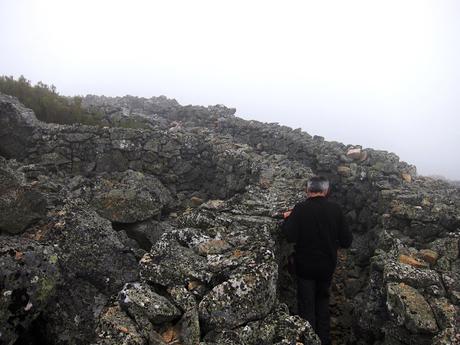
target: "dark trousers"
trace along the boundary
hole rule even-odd
[[[309,322],[319,337],[323,345],[331,345],[330,324],[329,299],[330,294],[329,289],[330,289],[331,281],[306,280],[298,277],[298,291],[297,289],[298,297],[298,311],[300,316]]]

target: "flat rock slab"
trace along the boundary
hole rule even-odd
[[[384,280],[387,282],[402,282],[408,284],[417,288],[423,288],[431,286],[435,286],[442,290],[444,289],[439,275],[435,270],[417,268],[407,264],[398,262],[388,261],[384,267]]]

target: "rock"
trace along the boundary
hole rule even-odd
[[[190,199],[190,204],[191,202],[192,207],[196,207],[204,203],[204,200],[198,197],[195,196]]]
[[[10,158],[22,159],[26,157],[28,147],[33,146],[33,142],[31,142],[32,136],[36,127],[40,127],[41,123],[37,119],[33,111],[24,107],[16,98],[9,96],[0,93],[0,155]]]
[[[364,154],[362,150],[359,148],[352,148],[348,150],[346,154],[347,157],[352,159],[355,160],[360,160],[362,159]]]
[[[140,345],[147,345],[146,339],[141,335],[133,321],[120,309],[118,305],[113,306],[109,306],[102,311],[98,324],[96,332],[97,335],[95,344],[100,345],[115,345],[119,344]]]
[[[62,253],[60,263],[64,268],[63,272],[74,278],[78,278],[86,280],[102,291],[110,294],[118,292],[125,282],[136,280],[138,274],[137,263],[133,255],[126,250],[109,222],[90,209],[87,204],[81,201],[74,201],[65,204],[59,212],[53,214],[49,220],[50,229],[45,235],[45,240],[54,242],[57,253]]]
[[[194,308],[197,306],[197,302],[193,294],[187,290],[192,290],[194,287],[191,289],[187,289],[182,286],[175,286],[167,289],[167,290],[173,301],[183,312]]]
[[[459,345],[460,343],[460,333],[453,328],[448,328],[439,333],[433,340],[433,345]]]
[[[32,223],[44,218],[46,211],[47,201],[42,193],[32,184],[27,184],[23,173],[9,166],[8,162],[0,156],[0,192],[1,196],[0,201],[0,231],[12,234],[17,234],[22,232]]]
[[[202,207],[208,209],[214,210],[222,208],[223,205],[224,207],[225,202],[222,200],[210,200],[203,204],[202,203]]]
[[[457,272],[453,271],[454,272],[447,272],[442,274],[442,280],[446,288],[448,296],[454,304],[459,304],[460,302],[460,274],[457,270]]]
[[[225,344],[229,343],[236,344],[254,345],[261,344],[297,344],[320,345],[320,340],[313,330],[309,323],[297,316],[290,316],[286,305],[278,304],[266,318],[260,321],[252,321],[240,327],[235,328],[231,332],[227,331],[214,331],[209,333],[204,337],[207,343]]]
[[[196,307],[187,310],[183,315],[178,325],[179,327],[179,337],[181,344],[186,345],[194,345],[199,344],[201,336],[200,324],[199,319],[199,315]]]
[[[416,259],[410,256],[402,254],[400,254],[399,257],[399,262],[412,266],[416,268],[427,268],[428,266],[427,264]]]
[[[442,257],[446,257],[447,260],[452,261],[458,258],[460,250],[459,242],[458,238],[445,237],[443,238],[437,239],[430,244],[430,248],[438,253]]]
[[[198,254],[202,255],[215,254],[220,254],[231,249],[232,247],[229,243],[224,240],[215,239],[211,239],[211,240],[201,243],[197,247]]]
[[[416,288],[422,288],[432,286],[436,286],[443,290],[443,286],[439,275],[436,271],[428,269],[421,269],[408,265],[391,261],[387,261],[384,267],[383,275],[386,282],[402,282],[410,285]]]
[[[437,323],[441,329],[447,329],[445,328],[455,327],[455,320],[458,320],[458,312],[455,306],[449,303],[449,301],[445,298],[438,299],[434,299],[430,304],[434,313]]]
[[[167,236],[163,236],[152,248],[151,252],[144,255],[139,264],[140,268],[141,278],[146,282],[150,282],[166,286],[170,286],[185,285],[187,281],[194,280],[198,280],[204,282],[210,282],[213,274],[208,271],[208,267],[206,259],[195,253],[192,249],[184,247]]]
[[[165,329],[165,330],[161,332],[161,337],[164,342],[169,344],[172,343],[177,343],[180,339],[178,338],[180,338],[178,326],[170,326]]]
[[[406,173],[402,173],[401,176],[404,181],[408,183],[411,183],[412,181],[412,176],[410,174]]]
[[[428,303],[418,291],[408,285],[401,283],[389,283],[387,286],[387,305],[388,309],[394,316],[397,324],[406,326],[405,327],[410,331],[414,333],[426,333],[433,334],[437,332],[438,328],[432,311]]]
[[[122,309],[126,311],[139,325],[142,325],[145,319],[155,324],[159,324],[176,319],[181,315],[180,311],[166,298],[156,293],[147,285],[139,283],[127,283],[119,294],[119,303]]]
[[[351,176],[352,172],[350,168],[351,167],[343,166],[339,166],[337,169],[338,174],[344,176]]]
[[[113,222],[126,223],[132,223],[142,221],[159,215],[164,208],[172,205],[172,198],[169,192],[157,178],[137,172],[132,171],[128,171],[115,176],[115,180],[105,179],[101,179],[99,183],[99,188],[93,191],[94,195],[91,200],[91,204],[98,212],[103,217]]]
[[[126,281],[136,281],[138,277],[138,269],[136,259],[121,242],[110,222],[102,218],[82,201],[75,200],[65,204],[60,211],[53,213],[48,220],[47,230],[43,235],[43,240],[54,243],[55,250],[60,258],[59,262],[63,279],[56,297],[50,305],[50,310],[47,314],[46,323],[47,333],[53,335],[55,344],[64,344],[70,338],[89,343],[95,337],[95,329],[98,317],[109,297],[118,292]]]
[[[263,317],[269,313],[275,303],[276,297],[276,285],[277,269],[276,264],[262,264],[257,269],[250,273],[246,274],[238,274],[232,277],[227,281],[214,287],[203,299],[199,305],[199,309],[200,317],[203,321],[206,329],[219,329],[236,327],[250,321]]]
[[[30,239],[0,236],[0,265],[1,269],[0,282],[0,344],[13,344],[32,324],[46,309],[49,303],[55,295],[60,276],[58,261],[58,256],[52,247],[44,245]]]
[[[167,221],[158,221],[153,219],[149,219],[138,223],[131,224],[127,224],[119,223],[115,225],[116,230],[124,230],[129,238],[135,241],[139,247],[146,251],[150,251],[152,247],[161,237],[163,233],[172,231],[175,228]]]
[[[432,250],[428,249],[423,249],[419,251],[419,255],[420,257],[431,265],[435,265],[439,257],[438,253]]]

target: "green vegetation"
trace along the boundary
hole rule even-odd
[[[34,85],[23,76],[19,77],[16,81],[13,77],[0,76],[0,92],[6,94],[17,97],[21,103],[34,111],[39,120],[50,123],[66,124],[79,123],[89,125],[102,125],[102,119],[103,115],[99,113],[90,113],[84,110],[81,105],[82,101],[82,97],[77,96],[73,97],[66,97],[59,95],[54,85],[50,86],[41,82]]]

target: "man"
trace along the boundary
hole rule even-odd
[[[297,204],[292,211],[286,214],[287,218],[284,227],[288,241],[295,243],[295,265],[298,284],[298,312],[301,317],[308,320],[319,337],[323,345],[331,345],[329,302],[329,291],[333,274],[337,263],[337,251],[339,247],[348,248],[352,242],[352,235],[348,228],[340,206],[326,199],[329,189],[329,181],[322,176],[314,176],[307,183],[306,187],[307,199]]]

